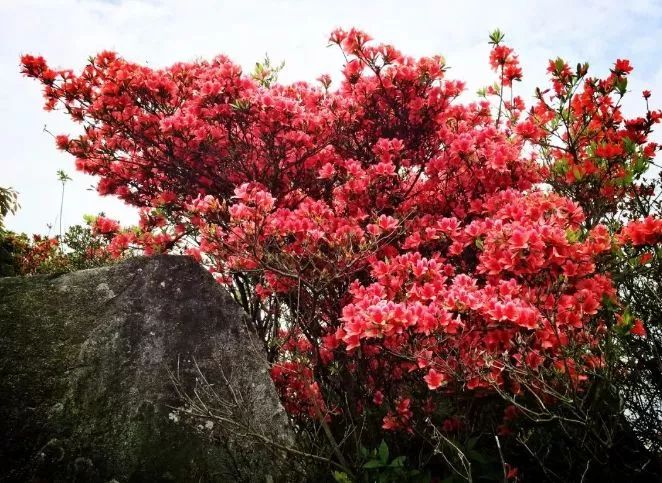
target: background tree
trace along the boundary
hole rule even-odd
[[[18,195],[16,191],[11,188],[0,187],[0,230],[4,229],[4,218],[9,214],[15,214],[19,207],[18,200]]]

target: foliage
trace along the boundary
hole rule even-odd
[[[279,73],[284,67],[286,63],[282,62],[278,65],[273,65],[269,56],[265,54],[265,59],[261,62],[256,62],[255,67],[251,75],[252,78],[262,86],[267,88],[277,82]]]
[[[360,466],[362,471],[358,481],[386,483],[393,482],[411,482],[426,483],[430,481],[429,476],[416,469],[408,469],[406,466],[406,456],[398,456],[390,459],[388,445],[383,439],[378,448],[370,451],[363,447],[360,448],[361,456],[365,462]],[[346,473],[339,471],[335,471],[333,475],[335,480],[339,483],[347,483],[353,481]]]
[[[72,225],[66,232],[60,242],[60,237],[51,237],[39,235],[28,236],[24,234],[19,234],[9,231],[0,231],[0,276],[11,276],[59,273],[103,266],[115,263],[120,259],[130,255],[129,251],[121,253],[111,253],[110,246],[112,238],[119,232],[119,225],[116,221],[107,219],[101,214],[97,216],[85,216],[85,225]]]
[[[0,231],[4,229],[3,225],[4,219],[8,214],[14,214],[19,208],[17,192],[11,188],[0,187]]]
[[[50,69],[42,57],[23,56],[23,73],[42,81],[47,109],[62,108],[86,128],[78,138],[57,135],[57,146],[75,156],[77,169],[100,177],[98,190],[141,208],[140,230],[119,232],[107,247],[114,254],[138,244],[148,253],[184,249],[207,265],[247,311],[273,362],[271,375],[302,436],[344,468],[335,478],[354,478],[357,469],[401,470],[385,457],[364,464],[361,447],[377,447],[388,434],[390,451],[437,477],[474,478],[495,474],[497,480],[538,477],[563,481],[658,471],[660,423],[649,419],[645,436],[632,430],[619,399],[633,387],[635,393],[661,372],[658,364],[633,386],[633,348],[660,347],[645,335],[659,334],[659,285],[651,283],[660,261],[659,182],[646,177],[658,147],[647,139],[662,113],[647,108],[644,116],[625,120],[620,107],[632,66],[618,59],[607,78],[589,78],[587,63],[572,69],[561,59],[550,61],[551,89],[539,90],[530,111],[512,89],[523,74],[516,55],[497,30],[490,37],[490,61],[498,82],[481,90],[478,102],[460,103],[464,83],[447,79],[443,57],[408,58],[390,45],[373,45],[366,33],[336,30],[329,37],[346,58],[341,85],[333,91],[329,75],[320,76],[321,88],[304,83],[278,84],[267,61],[250,77],[225,57],[156,70],[133,64],[108,51],[91,59],[80,75]],[[654,290],[641,304],[638,293]]]

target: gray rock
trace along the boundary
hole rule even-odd
[[[292,481],[292,462],[285,468],[283,448],[295,445],[286,417],[267,372],[264,352],[245,325],[245,314],[205,270],[188,257],[160,256],[133,259],[117,265],[60,275],[0,279],[0,481],[268,481]]]

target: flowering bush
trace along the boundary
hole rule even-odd
[[[57,236],[33,235],[31,239],[27,235],[0,230],[0,276],[30,275],[65,272],[108,265],[129,254],[125,249],[117,250],[116,237],[129,236],[130,230],[121,232],[117,221],[100,216],[86,216],[86,225],[75,225],[70,227],[61,239]]]
[[[659,244],[662,226],[653,215],[639,222],[632,207],[653,199],[657,189],[643,177],[658,147],[647,139],[661,112],[647,109],[644,118],[623,119],[619,103],[626,91],[630,63],[619,59],[606,79],[587,78],[587,64],[573,70],[560,58],[549,63],[553,89],[537,92],[537,102],[528,112],[521,98],[504,95],[523,76],[517,57],[498,31],[492,34],[490,63],[498,79],[476,102],[460,103],[463,82],[447,79],[443,57],[409,58],[390,45],[373,44],[367,33],[335,30],[329,41],[339,46],[347,59],[339,86],[333,90],[330,76],[322,75],[317,86],[302,82],[280,86],[262,67],[259,76],[250,77],[224,56],[157,70],[133,64],[107,51],[91,59],[81,74],[49,68],[42,57],[23,56],[23,72],[43,83],[47,109],[62,108],[85,126],[85,133],[75,138],[57,136],[57,146],[75,156],[77,169],[99,176],[98,192],[117,196],[141,209],[140,231],[118,233],[108,248],[115,254],[137,243],[148,253],[166,251],[192,240],[188,252],[207,265],[247,311],[270,356],[273,377],[285,406],[303,431],[321,425],[340,462],[350,471],[358,463],[346,463],[341,453],[360,454],[359,446],[375,447],[386,433],[393,449],[420,455],[434,474],[450,471],[438,454],[450,440],[465,460],[460,441],[489,431],[507,438],[525,416],[535,420],[578,420],[587,414],[584,405],[609,365],[616,328],[620,337],[643,337],[646,330],[620,303],[612,268],[631,249]],[[93,229],[102,235],[119,231],[117,224],[99,219]],[[518,477],[498,448],[501,461],[492,462],[510,478]]]

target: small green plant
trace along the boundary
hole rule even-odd
[[[390,460],[389,447],[383,439],[379,446],[375,449],[371,450],[361,447],[361,457],[365,461],[357,473],[356,480],[353,479],[345,473],[340,471],[335,471],[333,475],[336,482],[341,483],[351,483],[355,482],[372,483],[393,483],[400,482],[425,483],[430,481],[430,477],[417,469],[412,469],[407,467],[407,456],[397,456]]]
[[[64,200],[65,184],[73,179],[67,175],[63,170],[58,170],[57,173],[58,181],[62,182],[61,199],[59,217],[59,239],[62,240],[62,224],[63,208]]]
[[[279,74],[285,65],[284,61],[277,65],[272,64],[268,54],[265,54],[264,60],[261,62],[256,62],[255,67],[250,76],[264,87],[268,88],[272,85],[277,82]]]

